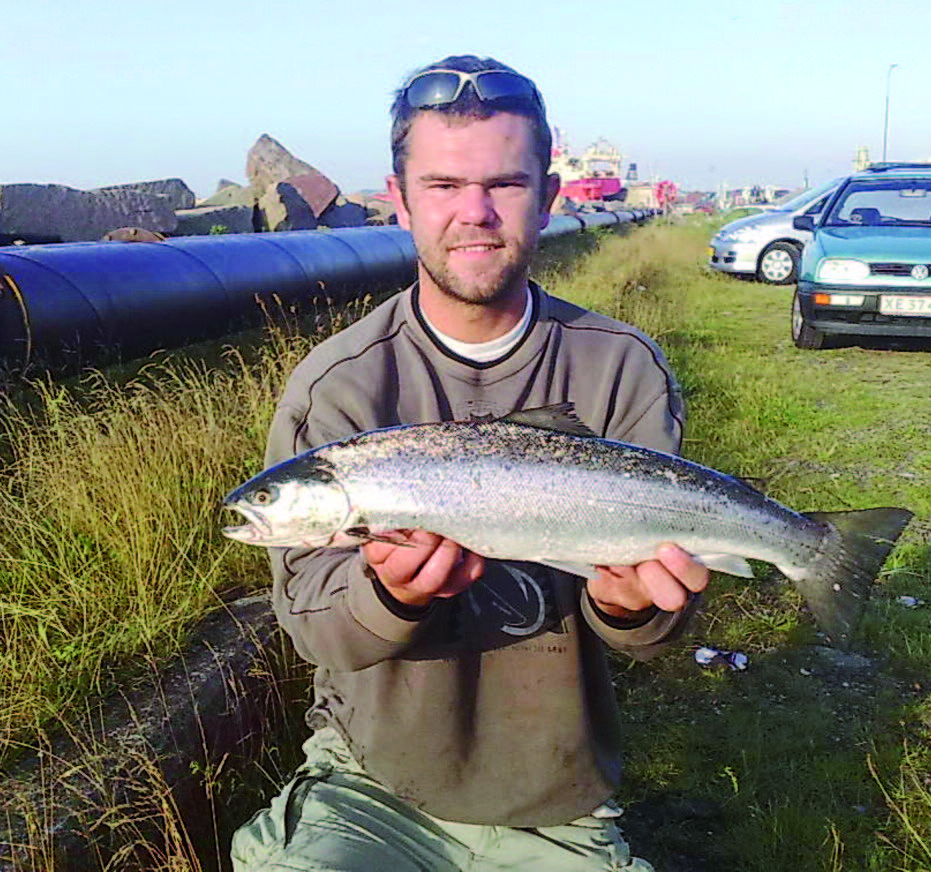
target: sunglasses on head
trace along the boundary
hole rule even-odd
[[[532,99],[542,108],[542,100],[533,82],[518,73],[504,70],[489,70],[469,73],[456,70],[434,69],[416,75],[408,81],[403,90],[408,103],[413,109],[436,107],[450,104],[456,101],[467,84],[471,84],[478,98],[484,102],[510,98]]]

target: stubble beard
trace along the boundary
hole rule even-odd
[[[419,256],[419,263],[440,292],[457,302],[480,306],[492,305],[523,291],[526,285],[534,246],[522,247],[498,269],[485,275],[461,276],[449,268],[448,260],[437,255],[436,251],[428,251]]]

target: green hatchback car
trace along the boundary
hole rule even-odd
[[[803,250],[791,316],[792,339],[799,348],[816,349],[840,342],[875,337],[892,337],[931,340],[931,164],[894,164],[877,164],[848,178],[838,189],[818,218],[806,214],[793,219],[795,229],[812,231],[813,237]]]

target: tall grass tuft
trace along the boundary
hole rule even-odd
[[[685,280],[687,267],[694,259],[693,252],[677,243],[664,226],[649,225],[621,238],[607,233],[599,237],[601,244],[569,273],[550,269],[541,276],[541,281],[550,293],[570,300],[582,306],[635,325],[658,341],[681,326],[684,316],[682,301],[676,294],[664,292]]]
[[[365,310],[367,301],[343,311],[331,310],[309,339],[296,330],[276,329],[270,341],[251,357],[229,348],[219,368],[189,359],[165,358],[143,365],[129,381],[118,385],[96,372],[67,387],[47,380],[31,384],[29,403],[6,401],[0,426],[0,732],[0,762],[18,742],[68,712],[69,706],[89,693],[106,693],[141,660],[151,665],[178,649],[188,627],[231,589],[243,591],[267,583],[267,565],[262,551],[238,547],[221,536],[223,495],[261,467],[265,439],[276,402],[288,374],[313,343]]]
[[[890,811],[890,817],[880,837],[887,850],[889,868],[897,870],[931,870],[931,773],[931,698],[908,712],[912,733],[911,737],[903,743],[902,752],[895,772],[884,776],[879,764],[871,757],[868,762],[870,773],[881,791],[886,804]]]

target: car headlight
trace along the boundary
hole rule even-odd
[[[861,261],[849,259],[829,258],[821,261],[817,270],[817,280],[822,282],[847,283],[859,282],[864,280],[870,275],[870,269],[868,264]]]

